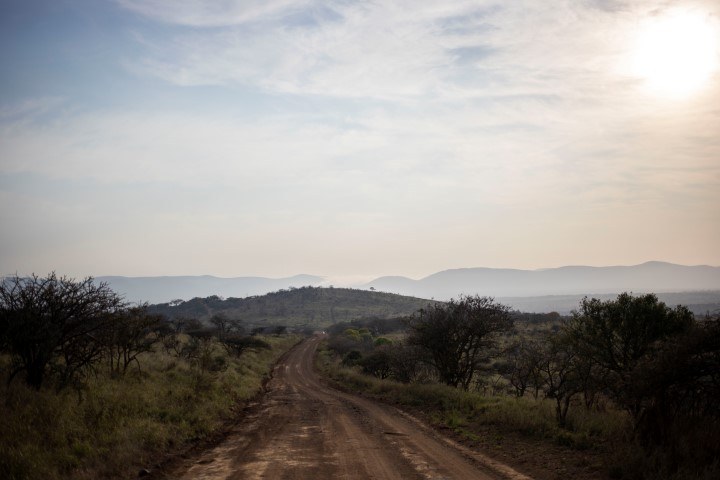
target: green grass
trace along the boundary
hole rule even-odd
[[[0,477],[5,479],[124,478],[134,475],[140,467],[153,468],[164,453],[181,449],[192,443],[209,437],[238,415],[238,406],[258,393],[274,362],[300,339],[294,336],[264,338],[272,345],[272,350],[248,351],[239,358],[231,358],[218,346],[213,355],[225,357],[226,370],[211,372],[202,372],[186,360],[158,352],[145,354],[141,359],[141,372],[134,368],[123,377],[113,379],[102,370],[80,391],[69,389],[57,392],[51,388],[43,388],[40,392],[27,388],[19,378],[8,387],[3,379],[0,390]]]

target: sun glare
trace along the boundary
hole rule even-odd
[[[647,86],[653,91],[663,95],[679,97],[688,95],[701,88],[718,68],[718,60],[720,35],[710,17],[698,13],[684,12],[674,12],[650,19],[640,28],[634,53],[634,65],[635,75],[645,80]]]

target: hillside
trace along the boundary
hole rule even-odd
[[[185,302],[156,304],[150,307],[150,312],[163,314],[171,318],[186,317],[208,321],[214,314],[221,314],[231,319],[240,320],[246,325],[263,326],[280,325],[322,328],[335,323],[365,317],[375,316],[384,318],[408,315],[427,305],[428,300],[394,294],[343,288],[331,288],[302,287],[270,293],[262,296],[223,299],[217,296],[193,299]]]

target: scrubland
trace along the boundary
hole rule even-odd
[[[388,325],[376,320],[335,326],[318,359],[318,367],[335,387],[387,402],[420,417],[456,439],[519,468],[535,478],[568,478],[646,480],[664,479],[681,480],[720,478],[720,445],[717,395],[720,384],[720,320],[715,317],[693,318],[683,307],[668,308],[653,296],[633,297],[625,295],[612,302],[586,301],[573,316],[512,314],[493,304],[479,312],[458,304],[431,308],[411,318]],[[515,320],[507,324],[482,317],[489,315]],[[457,349],[447,347],[456,341]]]
[[[152,470],[170,454],[180,452],[194,444],[211,438],[236,418],[243,403],[259,393],[275,361],[300,339],[296,335],[261,337],[272,349],[245,350],[240,356],[231,355],[214,340],[206,344],[210,362],[203,366],[195,359],[167,352],[159,344],[151,351],[140,354],[137,364],[133,363],[124,375],[117,375],[97,364],[93,374],[88,375],[81,386],[59,390],[52,384],[44,385],[39,391],[16,379],[8,385],[5,377],[0,385],[0,477],[8,479],[42,478],[47,479],[76,478],[126,478],[135,476],[140,469]],[[2,356],[1,372],[9,371],[10,356]],[[180,341],[187,342],[189,337],[181,336]]]

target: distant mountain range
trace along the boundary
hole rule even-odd
[[[702,266],[685,266],[661,262],[648,262],[640,265],[601,267],[574,266],[537,270],[474,268],[447,270],[416,280],[405,277],[381,277],[357,288],[385,292],[427,299],[446,300],[463,295],[487,295],[523,311],[566,313],[577,307],[579,301],[584,295],[608,298],[625,291],[637,293],[655,292],[666,303],[692,305],[695,312],[716,311],[720,306],[720,267]],[[285,278],[246,277],[224,278],[209,276],[126,277],[114,276],[97,277],[96,281],[104,281],[131,302],[167,303],[177,299],[187,300],[212,296],[242,298],[295,287],[318,286],[327,281],[324,277],[309,275],[298,275]]]
[[[585,266],[569,266],[538,270],[497,269],[489,268],[468,268],[443,271],[418,280],[402,277],[381,277],[361,287],[375,290],[438,300],[447,300],[463,294],[475,294],[493,296],[498,298],[515,297],[531,297],[556,295],[610,294],[627,291],[636,293],[651,292],[682,292],[712,290],[720,290],[720,267],[704,266],[686,266],[654,261],[632,266],[589,267]]]
[[[128,301],[134,302],[163,303],[178,299],[187,300],[197,297],[206,297],[213,296],[242,298],[257,295],[261,295],[274,291],[291,287],[316,286],[323,282],[323,277],[308,275],[297,275],[292,277],[275,279],[262,277],[245,277],[223,278],[207,276],[177,276],[143,277],[104,276],[94,278],[98,282],[105,282]]]

